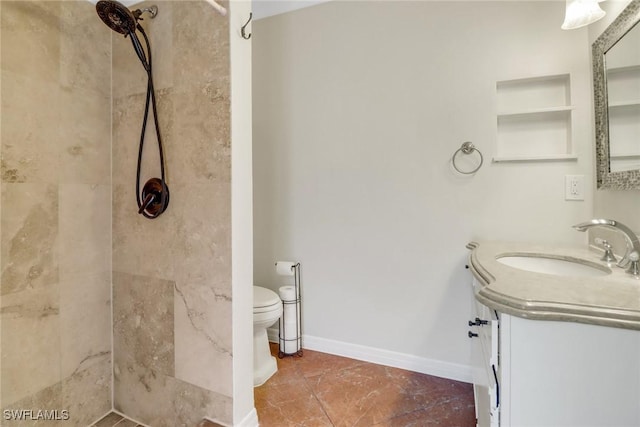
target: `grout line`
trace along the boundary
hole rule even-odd
[[[325,407],[322,402],[318,397],[307,377],[303,373],[297,365],[296,368],[296,375],[302,378],[305,384],[308,388],[319,406],[322,412],[326,417],[332,427],[335,427],[335,424],[333,420],[326,411]]]
[[[111,69],[110,72],[110,114],[109,119],[110,125],[109,129],[110,133],[110,180],[109,184],[110,190],[110,206],[111,210],[110,221],[110,242],[109,261],[110,271],[108,272],[110,279],[110,290],[111,308],[110,312],[111,364],[111,396],[112,410],[115,410],[115,363],[114,340],[114,309],[113,286],[113,219],[114,215],[113,210],[113,194],[114,190],[113,179],[113,120],[113,68],[113,41],[114,37],[111,33],[110,40]]]
[[[112,412],[117,414],[121,416],[126,420],[136,423],[136,427],[150,427],[145,424],[126,415],[119,411],[114,409]]]

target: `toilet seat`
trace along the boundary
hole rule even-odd
[[[270,312],[276,310],[278,310],[281,303],[281,301],[279,297],[276,293],[269,289],[257,286],[254,286],[253,307],[253,313],[259,313]]]

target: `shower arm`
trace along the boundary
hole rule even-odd
[[[140,10],[140,14],[147,12],[150,14],[152,19],[156,17],[158,13],[158,8],[156,5],[152,5],[144,9]]]

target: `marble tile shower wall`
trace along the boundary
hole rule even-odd
[[[171,199],[167,211],[157,219],[147,220],[136,213],[135,190],[137,148],[146,90],[146,75],[129,41],[114,33],[113,40],[113,261],[114,408],[130,417],[153,426],[193,426],[206,415],[228,423],[232,421],[231,249],[230,138],[230,76],[228,22],[203,1],[158,2],[159,12],[156,18],[142,21],[152,44],[154,75]],[[151,128],[145,147],[142,180],[159,175],[154,132]]]
[[[0,408],[69,410],[70,425],[88,425],[111,409],[111,229],[110,35],[96,19],[93,6],[85,1],[35,1],[23,2],[1,1],[0,5],[1,73],[1,104],[0,261],[1,276],[0,307],[0,404]],[[10,421],[3,418],[2,426],[34,425],[33,421]]]

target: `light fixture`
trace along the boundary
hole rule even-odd
[[[579,28],[595,22],[605,16],[606,12],[601,9],[598,3],[604,0],[566,0],[566,8],[565,19],[561,27],[562,29],[567,30]]]

